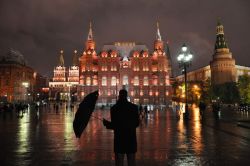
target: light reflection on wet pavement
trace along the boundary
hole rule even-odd
[[[199,111],[196,107],[191,112],[190,120],[187,122],[183,120],[182,116],[178,117],[173,109],[161,110],[155,110],[142,120],[140,126],[137,130],[138,151],[136,157],[137,165],[149,166],[182,165],[249,165],[250,161],[250,129],[248,129],[237,126],[237,120],[250,120],[247,113],[232,111],[225,109],[220,116],[214,116],[210,110],[207,110],[204,118],[200,119]],[[104,128],[101,121],[91,117],[89,124],[82,135],[81,139],[76,139],[72,127],[72,123],[74,116],[74,111],[68,110],[63,104],[58,114],[52,109],[41,108],[38,116],[34,110],[30,110],[21,117],[17,118],[15,113],[0,114],[0,130],[1,138],[0,165],[74,165],[105,166],[114,165],[113,144],[113,132]],[[98,117],[109,118],[109,111],[96,110],[93,114]]]

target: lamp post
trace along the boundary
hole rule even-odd
[[[177,58],[177,59],[179,63],[179,67],[184,70],[184,74],[185,90],[185,111],[184,115],[185,119],[188,119],[189,118],[188,105],[188,100],[187,83],[187,69],[191,64],[191,60],[193,56],[184,43],[181,49],[180,53]]]

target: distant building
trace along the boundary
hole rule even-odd
[[[49,97],[49,82],[48,78],[38,73],[35,73],[35,84],[33,90],[33,100],[37,100],[35,101],[42,100],[47,100]]]
[[[73,59],[72,67],[71,65],[68,70],[66,68],[64,64],[63,50],[60,51],[59,61],[58,65],[54,68],[54,75],[52,79],[53,80],[49,82],[49,98],[52,100],[70,100],[73,94],[74,95],[76,92],[76,85],[79,85],[79,73],[78,60],[77,53],[76,49],[74,52]]]
[[[0,97],[2,101],[10,101],[8,102],[16,101],[24,101],[31,100],[33,94],[32,94],[35,83],[35,79],[36,73],[31,67],[27,66],[23,56],[20,52],[19,52],[12,49],[7,53],[8,54],[1,57],[0,58]]]
[[[103,104],[103,105],[115,103],[117,99],[118,91],[123,88],[127,89],[129,94],[130,100],[135,103],[161,105],[165,105],[171,98],[171,93],[170,77],[172,76],[172,72],[169,51],[168,44],[166,44],[162,41],[158,23],[157,24],[157,28],[156,39],[154,43],[154,49],[152,53],[149,52],[147,46],[133,42],[118,42],[108,45],[104,45],[100,53],[96,53],[96,44],[94,40],[92,28],[91,24],[85,45],[85,49],[79,59],[79,66],[70,67],[68,74],[66,69],[61,61],[54,71],[53,81],[50,82],[51,91],[56,91],[61,95],[51,94],[52,98],[65,99],[64,95],[69,96],[69,91],[68,84],[75,85],[77,86],[77,95],[79,99],[83,98],[87,94],[95,90],[99,90],[100,95],[98,100],[98,104]]]
[[[214,54],[212,57],[212,62],[211,60],[210,65],[191,71],[187,73],[187,80],[190,81],[204,81],[208,79],[208,78],[211,79],[211,83],[214,84],[222,84],[226,82],[237,82],[240,75],[246,74],[250,75],[250,67],[241,66],[239,65],[235,65],[235,60],[232,56],[232,54],[229,49],[228,45],[225,39],[224,32],[224,28],[223,26],[219,21],[216,28],[216,40]],[[184,77],[185,76],[181,75],[176,77],[177,82],[178,81],[184,81]]]

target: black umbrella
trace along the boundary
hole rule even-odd
[[[98,90],[87,95],[79,105],[79,107],[75,115],[75,117],[73,123],[73,127],[75,134],[77,138],[81,138],[80,137],[83,131],[86,127],[90,118],[91,115],[94,110],[96,102],[98,98]]]

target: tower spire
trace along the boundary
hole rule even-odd
[[[220,49],[224,49],[222,48],[227,49],[228,49],[228,45],[225,39],[224,32],[224,28],[219,19],[218,19],[217,23],[216,32],[216,37],[215,50]]]
[[[89,27],[89,31],[87,40],[93,40],[93,35],[92,26],[92,22],[90,20]]]
[[[156,39],[160,41],[162,40],[161,37],[159,26],[159,22],[157,20],[157,30]]]
[[[78,61],[77,50],[74,50],[73,61],[73,66],[78,66]]]
[[[60,53],[58,66],[64,66],[64,59],[63,54],[63,50],[61,50]]]

